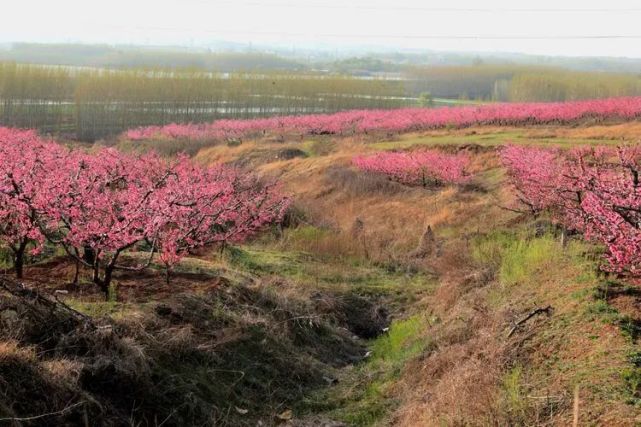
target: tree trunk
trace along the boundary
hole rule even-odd
[[[77,286],[78,286],[79,282],[79,275],[80,267],[80,263],[77,259],[75,262],[75,269],[74,276],[72,281],[72,285]]]
[[[85,246],[83,249],[83,257],[84,261],[88,264],[93,265],[96,259],[96,254],[94,249],[89,246]]]
[[[101,263],[99,258],[100,254],[95,254],[93,266],[93,282],[100,287],[105,296],[105,300],[108,301],[109,299],[109,293],[111,282],[113,277],[113,273],[116,268],[116,263],[121,250],[117,250],[113,255],[109,262],[105,265],[104,270],[104,274],[103,278],[100,278],[100,267]]]
[[[111,275],[108,276],[106,270],[104,279],[100,277],[100,269],[99,262],[96,260],[93,265],[93,277],[92,279],[93,283],[97,285],[103,293],[105,297],[105,301],[109,301],[109,290]]]
[[[105,269],[105,274],[104,278],[102,282],[102,290],[105,294],[105,298],[108,302],[109,298],[109,291],[111,283],[113,271],[114,267],[110,264]]]
[[[99,264],[96,262],[94,262],[93,265],[93,277],[92,279],[94,283],[100,286],[101,284],[101,282],[99,272]]]
[[[75,259],[75,269],[74,276],[72,281],[72,285],[76,287],[78,286],[79,282],[79,274],[81,265],[79,258],[80,258],[78,249],[74,247]]]
[[[24,256],[26,249],[27,245],[27,241],[25,240],[21,242],[17,248],[14,248],[14,267],[17,279],[23,279],[24,261]]]
[[[14,263],[16,276],[19,280],[23,278],[24,262],[23,254],[16,253],[15,255],[15,259]]]

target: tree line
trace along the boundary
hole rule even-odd
[[[110,45],[72,44],[14,43],[4,51],[0,46],[0,60],[21,63],[49,65],[58,65],[62,64],[75,66],[101,68],[137,68],[141,67],[152,68],[196,68],[209,71],[228,72],[256,70],[300,70],[308,68],[299,61],[260,51],[238,52],[212,52],[206,49],[191,49],[174,47],[114,46]]]
[[[276,72],[260,73],[213,73],[196,70],[111,70],[25,65],[10,63],[0,63],[0,124],[26,128],[36,128],[45,132],[74,134],[81,140],[93,140],[115,134],[133,127],[174,123],[205,122],[221,118],[242,118],[334,112],[353,109],[388,109],[408,105],[402,81],[375,79],[362,79],[346,76]]]
[[[548,67],[536,66],[480,64],[467,66],[412,67],[405,72],[408,92],[414,97],[428,91],[434,97],[510,102],[531,102],[535,101],[550,102],[641,95],[641,77],[635,74],[574,71]]]

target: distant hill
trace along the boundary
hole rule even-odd
[[[211,52],[207,50],[195,50],[183,48],[94,45],[76,44],[45,44],[15,43],[5,50],[0,50],[0,60],[24,63],[50,65],[65,65],[110,68],[194,68],[228,72],[242,70],[246,71],[261,70],[300,70],[306,67],[299,62],[264,52]]]

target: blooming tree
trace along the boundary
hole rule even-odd
[[[40,139],[35,132],[4,128],[0,128],[0,239],[13,253],[15,271],[18,278],[22,278],[26,251],[32,245],[31,253],[36,254],[40,251],[45,240],[44,235],[39,226],[39,213],[37,206],[46,202],[51,195],[45,190],[45,184],[55,170],[52,166],[57,160],[65,155],[67,150],[57,144]]]
[[[575,170],[576,181],[582,192],[580,203],[580,211],[582,215],[578,218],[577,228],[581,228],[587,238],[602,243],[606,248],[607,270],[618,273],[631,273],[637,276],[641,271],[641,191],[639,177],[641,170],[641,150],[637,147],[619,147],[618,149],[606,148],[591,150],[583,150],[575,153],[571,163]]]
[[[154,251],[157,231],[161,224],[160,213],[156,210],[163,197],[162,190],[172,172],[168,162],[154,155],[129,156],[112,149],[106,149],[94,154],[75,152],[66,158],[64,168],[48,184],[48,189],[55,197],[49,200],[47,206],[42,206],[44,227],[52,241],[61,245],[77,260],[92,268],[94,282],[107,292],[115,269],[124,267],[118,264],[119,256],[125,251],[146,240],[151,241],[151,255]],[[81,248],[90,251],[92,256],[83,258],[79,256]],[[126,267],[127,268],[143,268],[143,266]]]
[[[49,236],[57,243],[63,245],[69,254],[92,269],[94,282],[107,292],[115,269],[140,270],[148,266],[156,252],[160,250],[160,260],[169,268],[179,261],[182,255],[196,248],[227,241],[239,241],[250,236],[269,223],[280,219],[288,201],[275,187],[261,186],[254,177],[223,166],[204,168],[196,165],[184,156],[173,162],[152,154],[133,156],[123,154],[113,149],[107,149],[91,155],[76,152],[67,163],[67,173],[60,176],[61,184],[53,184],[52,191],[58,195],[47,213]],[[144,246],[148,256],[136,265],[126,265],[119,262],[121,253],[135,249],[141,251]],[[88,258],[79,256],[81,248],[89,248],[95,256]]]
[[[168,278],[173,266],[184,255],[198,248],[215,244],[224,244],[228,242],[239,242],[253,235],[267,225],[281,221],[290,202],[288,198],[283,196],[276,184],[263,184],[254,176],[233,168],[217,166],[207,168],[199,167],[185,157],[181,157],[176,165],[164,191],[161,204],[158,208],[161,225],[158,231],[158,238],[161,261],[165,264]]]
[[[469,165],[470,160],[468,155],[463,153],[452,155],[433,150],[410,152],[383,152],[372,155],[355,157],[352,162],[357,168],[368,172],[381,173],[398,182],[408,185],[418,185],[427,186],[431,184],[460,184],[466,182],[469,178],[466,169]]]
[[[641,274],[641,191],[640,187],[641,151],[639,147],[599,148],[580,148],[564,151],[530,148],[508,147],[502,151],[502,158],[520,200],[534,212],[549,211],[566,227],[583,233],[587,239],[602,243],[606,249],[606,271],[637,275]]]
[[[509,145],[501,149],[500,156],[502,163],[507,170],[511,185],[515,192],[519,203],[535,216],[543,211],[553,208],[558,201],[557,190],[561,176],[562,160],[557,148],[537,148],[513,145]]]

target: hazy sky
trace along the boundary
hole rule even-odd
[[[271,43],[294,47],[316,45],[375,45],[413,49],[431,49],[477,51],[504,51],[561,55],[596,55],[641,57],[641,1],[623,0],[596,1],[590,0],[575,1],[545,0],[530,1],[470,0],[429,1],[407,0],[81,0],[5,0],[0,18],[0,41],[16,41],[156,44],[203,45],[216,40],[251,42],[258,44]]]

